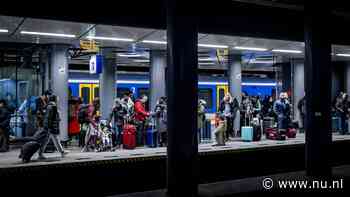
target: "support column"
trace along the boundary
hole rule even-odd
[[[301,124],[302,126],[302,122],[299,111],[297,106],[299,101],[304,97],[304,91],[305,93],[304,84],[304,60],[302,59],[296,59],[292,61],[293,71],[293,89],[292,87],[293,95],[293,101],[292,106],[293,104],[294,119],[298,121],[300,126]]]
[[[116,54],[114,53],[112,48],[103,48],[101,49],[101,53],[103,56],[103,65],[102,72],[100,75],[100,86],[99,90],[100,106],[100,110],[102,119],[108,119],[108,117],[110,113],[114,103],[114,101],[116,94],[116,82],[115,84],[116,78]]]
[[[197,196],[198,190],[198,159],[197,122],[197,108],[198,104],[197,93],[198,79],[197,44],[198,34],[196,20],[189,12],[186,16],[182,11],[189,7],[184,0],[170,0],[166,2],[167,14],[167,57],[168,63],[167,80],[168,112],[168,136],[167,159],[167,194],[172,197],[185,196]]]
[[[306,117],[306,171],[308,176],[331,176],[330,155],[332,139],[331,126],[331,44],[329,36],[330,34],[324,31],[330,29],[330,11],[325,3],[320,2],[316,10],[312,2],[307,2],[305,6],[305,76],[306,98],[306,108],[307,112]]]
[[[152,110],[155,108],[157,100],[162,96],[166,96],[165,91],[165,78],[166,58],[165,51],[156,50],[152,50],[150,53],[150,58],[151,62],[150,67],[150,110]]]
[[[53,93],[59,97],[58,104],[58,109],[60,112],[60,119],[61,117],[60,126],[60,141],[68,141],[68,61],[67,63],[68,57],[68,51],[69,45],[60,44],[56,44],[51,46],[51,53],[50,57],[51,61],[51,88],[53,91]]]
[[[242,101],[241,95],[242,91],[241,84],[242,79],[241,74],[241,66],[242,68],[241,59],[241,55],[236,55],[238,54],[233,55],[232,53],[229,58],[229,90],[233,98],[236,98],[241,105],[241,99]],[[240,130],[240,112],[238,109],[234,122],[234,130],[236,131]]]

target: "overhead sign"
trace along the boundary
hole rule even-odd
[[[99,50],[99,44],[94,40],[80,40],[80,48],[86,50],[86,52],[98,52]]]
[[[98,74],[102,73],[102,66],[103,62],[102,61],[102,56],[100,55],[95,55],[91,56],[89,63],[90,70],[90,74]]]

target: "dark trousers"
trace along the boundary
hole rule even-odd
[[[114,129],[112,130],[114,130],[112,136],[112,143],[114,147],[120,145],[124,144],[123,143],[122,139],[123,125],[119,125],[115,124],[116,125]]]
[[[8,129],[0,128],[0,152],[5,152],[9,150],[9,131]]]
[[[145,121],[138,121],[137,126],[136,140],[137,146],[142,146],[146,144],[146,128]]]
[[[229,139],[230,136],[233,137],[233,118],[231,117],[226,117],[227,124],[226,135],[226,139]]]
[[[346,122],[347,118],[345,113],[341,113],[340,115],[341,121],[341,134],[346,134],[348,129],[347,120]]]

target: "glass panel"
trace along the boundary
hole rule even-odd
[[[95,87],[94,90],[94,99],[99,98],[99,87]]]

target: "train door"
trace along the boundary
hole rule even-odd
[[[220,103],[224,97],[225,95],[228,91],[228,86],[226,85],[218,85],[217,88],[217,109],[219,109],[220,105]]]
[[[91,93],[92,99],[91,97],[92,101],[91,102],[97,98],[99,98],[99,84],[92,84],[91,90],[92,88],[92,95]]]
[[[94,100],[99,97],[99,85],[97,84],[80,84],[79,89],[79,95],[82,99],[84,104],[91,104],[93,101]]]

